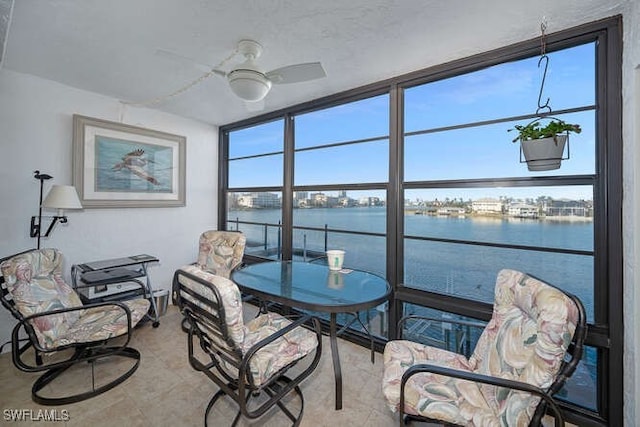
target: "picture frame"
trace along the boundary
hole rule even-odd
[[[186,190],[185,174],[186,164],[186,137],[131,125],[78,115],[73,115],[73,184],[78,192],[83,208],[159,207],[174,207],[185,206],[186,202],[185,194]]]

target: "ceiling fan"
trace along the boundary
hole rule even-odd
[[[263,49],[258,42],[251,40],[240,40],[236,52],[244,56],[244,62],[234,67],[230,71],[226,72],[219,69],[227,60],[223,61],[217,67],[209,67],[209,73],[218,75],[226,79],[232,92],[241,99],[250,103],[257,103],[263,100],[270,90],[273,84],[285,84],[303,82],[323,78],[326,74],[320,62],[301,63],[282,67],[263,73],[256,64],[256,60],[261,56]],[[183,58],[179,55],[159,49],[157,53],[168,56]]]

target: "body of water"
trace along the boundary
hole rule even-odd
[[[404,216],[404,285],[420,289],[454,295],[489,303],[493,303],[495,281],[499,270],[505,268],[523,271],[578,296],[585,306],[588,320],[593,321],[593,294],[594,264],[592,255],[570,254],[445,242],[420,240],[413,237],[460,240],[495,244],[514,245],[584,251],[593,251],[593,221],[568,221],[470,216],[465,217],[418,215],[409,213]],[[309,227],[336,230],[354,231],[385,234],[386,228],[386,211],[384,207],[365,208],[319,208],[294,210],[294,227]],[[357,235],[330,231],[326,235],[327,249],[345,249],[345,266],[370,271],[385,276],[386,257],[395,255],[386,253],[385,237]],[[271,225],[272,226],[239,224],[238,229],[244,232],[248,240],[247,253],[263,254],[266,247],[273,250],[271,257],[276,259],[279,242],[278,225],[281,219],[281,211],[276,209],[228,211],[229,229],[236,229],[235,220]],[[582,363],[561,394],[565,398],[586,407],[596,408],[597,354],[594,348],[588,348]],[[325,252],[325,231],[294,229],[294,247],[309,252]],[[408,312],[434,316],[434,312],[408,303]],[[439,325],[434,331],[428,332],[431,338],[439,339]]]
[[[490,303],[493,299],[493,289],[498,271],[504,267],[526,272],[576,295],[581,299],[591,321],[593,317],[593,256],[580,255],[420,240],[407,237],[404,246],[404,284],[416,288],[457,295]],[[515,245],[586,251],[593,251],[593,223],[589,221],[555,221],[538,219],[503,218],[470,216],[464,217],[419,215],[409,214],[404,217],[404,236],[460,240],[496,244]],[[369,208],[323,208],[294,210],[294,226],[338,230],[386,233],[386,211],[384,207]],[[386,275],[386,243],[384,237],[357,235],[329,231],[326,244],[329,248],[346,250],[345,265]],[[235,229],[234,220],[278,225],[281,211],[275,209],[235,210],[229,212],[230,228]],[[296,229],[294,233],[294,247],[319,252],[325,251],[325,232]],[[264,250],[265,226],[240,224],[240,230],[244,232],[249,242],[248,253],[258,253]],[[278,227],[272,226],[266,229],[267,248],[278,247]]]

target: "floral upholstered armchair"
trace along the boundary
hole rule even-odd
[[[12,350],[14,364],[21,370],[28,372],[46,372],[35,381],[32,390],[32,398],[35,402],[46,405],[58,405],[80,401],[95,396],[116,386],[134,373],[139,364],[140,352],[127,346],[133,329],[149,310],[149,301],[145,299],[136,299],[123,302],[107,302],[83,305],[75,290],[66,283],[62,276],[63,255],[56,249],[41,249],[29,251],[1,260],[0,300],[18,321],[12,332]],[[91,386],[86,390],[63,395],[45,393],[44,388],[71,367],[82,362],[90,362],[90,378],[94,377],[94,364],[104,358],[111,362],[102,362],[102,367],[107,363],[117,365],[115,357],[134,359],[126,370],[102,382],[87,381]],[[32,346],[35,364],[25,360],[26,351]],[[27,335],[27,346],[20,347],[21,334]],[[119,338],[118,344],[109,344],[115,338]],[[52,363],[43,363],[45,359]]]
[[[199,274],[200,271],[206,272],[226,278],[229,278],[232,271],[242,263],[246,243],[246,239],[243,233],[235,231],[226,231],[210,230],[203,232],[200,236],[199,241],[197,261],[190,265],[180,268],[184,271],[188,271],[194,274]],[[182,323],[182,330],[186,332],[189,326],[186,317]],[[175,306],[177,303],[177,298],[176,289],[173,289],[172,299]]]
[[[211,230],[201,234],[199,241],[199,251],[196,266],[204,270],[223,277],[229,278],[232,271],[241,264],[245,249],[246,239],[244,235],[240,232]]]
[[[501,270],[497,277],[493,315],[479,339],[473,353],[469,359],[459,354],[405,340],[396,340],[388,342],[384,351],[383,393],[391,411],[400,411],[400,424],[411,419],[444,422],[448,425],[516,427],[539,424],[547,408],[551,409],[557,425],[564,425],[561,412],[552,397],[572,374],[582,356],[586,327],[584,307],[577,298],[528,275],[514,270]]]
[[[318,364],[321,354],[322,335],[319,321],[308,316],[291,321],[276,313],[264,313],[244,324],[241,293],[235,283],[228,279],[201,269],[188,268],[176,270],[173,280],[174,297],[178,306],[188,322],[188,355],[190,364],[194,369],[207,375],[219,388],[210,401],[205,412],[205,427],[210,410],[222,395],[229,396],[240,408],[234,422],[235,426],[241,414],[250,419],[258,418],[275,405],[279,406],[295,425],[299,425],[303,412],[304,402],[299,384],[311,374]],[[300,400],[298,415],[294,416],[284,405],[291,394]],[[293,377],[285,376],[290,368],[299,364]]]

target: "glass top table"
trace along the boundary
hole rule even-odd
[[[254,295],[261,299],[276,302],[294,308],[330,313],[330,329],[329,333],[336,385],[336,409],[342,409],[342,380],[337,341],[337,313],[348,313],[360,311],[375,307],[387,301],[391,291],[389,283],[381,276],[361,270],[344,269],[340,271],[330,271],[326,265],[291,261],[276,261],[250,265],[233,272],[231,278],[244,293]]]

